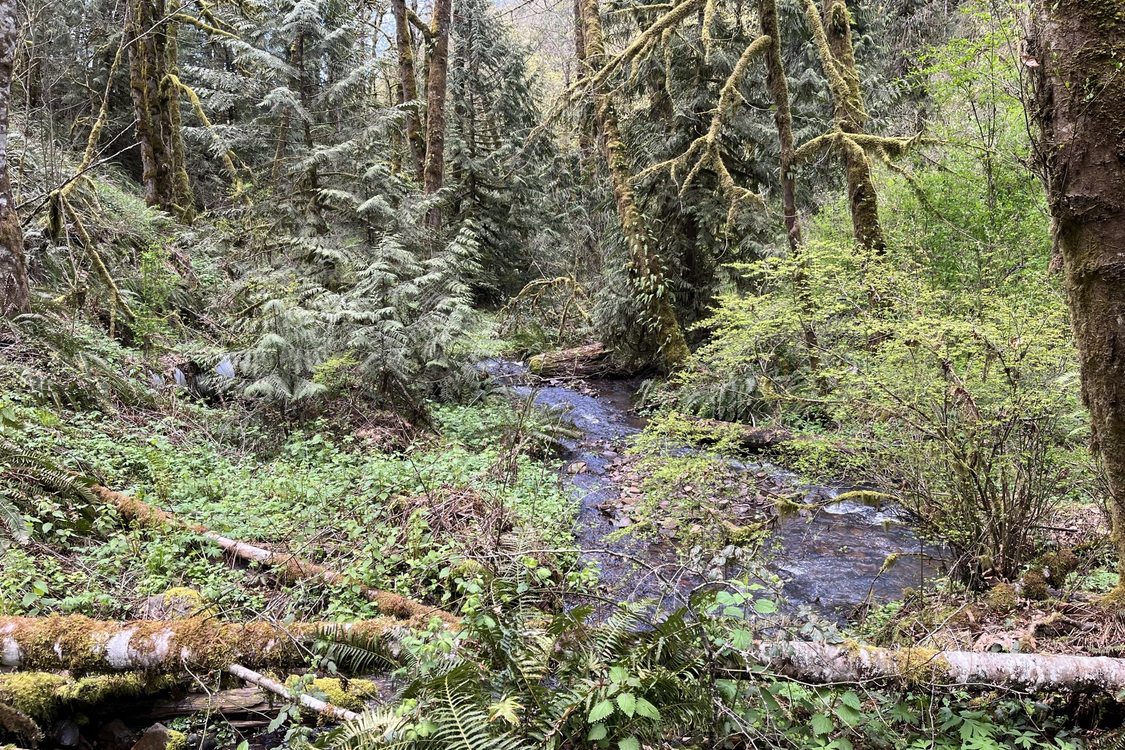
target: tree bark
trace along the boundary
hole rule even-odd
[[[775,123],[779,144],[779,177],[787,241],[792,257],[800,260],[793,280],[800,308],[805,319],[802,323],[803,337],[807,348],[810,369],[817,380],[821,393],[827,393],[829,389],[821,374],[820,349],[818,338],[810,320],[813,316],[814,307],[805,269],[804,260],[801,256],[802,232],[796,205],[796,191],[794,158],[795,152],[790,95],[782,55],[782,44],[778,19],[776,0],[761,0],[759,11],[762,35],[771,39],[766,54],[767,86],[775,105]]]
[[[681,325],[672,302],[672,290],[667,286],[662,261],[655,249],[651,234],[633,193],[629,163],[611,96],[602,83],[594,89],[596,121],[605,139],[608,167],[620,221],[630,257],[629,272],[637,293],[645,299],[656,337],[655,358],[665,371],[674,369],[687,359],[689,352]],[[583,0],[584,43],[591,70],[599,70],[605,62],[606,52],[599,11],[598,0]]]
[[[112,622],[72,615],[37,618],[0,616],[0,667],[85,672],[147,671],[154,673],[182,673],[185,668],[236,672],[231,667],[280,668],[303,665],[308,653],[305,645],[326,632],[344,632],[367,638],[389,637],[402,623],[385,619],[367,620],[349,624],[319,623],[272,624],[267,622],[231,623],[205,618],[158,621]],[[930,650],[922,648],[883,649],[856,644],[832,645],[820,642],[782,641],[756,643],[735,662],[720,669],[735,678],[758,675],[751,665],[763,665],[777,673],[798,680],[820,683],[860,683],[875,679],[907,685],[997,686],[1032,691],[1083,690],[1113,694],[1125,688],[1125,660],[1105,657]]]
[[[858,71],[855,60],[851,28],[852,19],[845,0],[823,0],[823,18],[819,15],[814,0],[805,0],[806,12],[829,83],[834,107],[835,128],[845,135],[865,135],[867,116],[863,104]],[[858,244],[878,254],[883,254],[886,249],[886,241],[880,219],[876,191],[870,163],[864,151],[855,140],[845,137],[839,140],[846,173],[850,211],[853,223],[853,233]]]
[[[1041,132],[1039,151],[1053,227],[1054,249],[1063,262],[1073,328],[1080,358],[1083,399],[1091,414],[1094,451],[1101,456],[1108,477],[1113,534],[1123,581],[1111,595],[1112,602],[1125,603],[1125,187],[1125,77],[1119,65],[1125,57],[1125,4],[1118,0],[1036,0],[1033,11],[1033,38],[1029,40],[1028,65],[1037,73],[1035,84],[1035,116]]]
[[[763,665],[784,676],[813,683],[862,683],[875,679],[903,685],[994,686],[1037,692],[1049,692],[1063,690],[1082,690],[1113,695],[1125,687],[1125,660],[1106,657],[951,651],[938,651],[921,648],[886,649],[859,645],[832,645],[819,642],[763,642],[754,645],[747,655],[747,661]],[[744,666],[731,669],[731,674],[745,674]]]
[[[0,0],[0,317],[9,317],[25,312],[29,309],[29,286],[23,234],[12,193],[7,160],[11,88],[16,46],[19,34],[16,4],[14,0]]]
[[[435,0],[431,29],[433,37],[432,47],[430,51],[427,78],[426,152],[423,173],[423,193],[430,196],[440,190],[443,184],[445,129],[446,122],[445,108],[448,78],[449,41],[452,10],[452,0]],[[427,216],[427,224],[434,229],[441,228],[441,208],[433,207]]]
[[[424,625],[431,617],[437,617],[450,626],[457,626],[460,622],[454,615],[437,608],[428,606],[397,594],[372,588],[345,575],[291,554],[277,552],[228,538],[213,532],[201,525],[188,523],[174,515],[136,499],[101,486],[95,486],[91,489],[99,498],[115,507],[127,520],[142,526],[161,528],[181,528],[191,531],[216,544],[233,557],[250,562],[258,562],[274,568],[290,580],[307,580],[318,579],[332,584],[356,586],[362,595],[379,606],[379,611],[384,615],[410,621],[417,625]]]
[[[186,169],[186,160],[181,128],[178,90],[170,76],[175,74],[176,40],[176,23],[168,18],[164,0],[131,0],[128,9],[130,16],[127,33],[133,42],[129,49],[130,88],[136,119],[136,130],[143,168],[142,180],[147,204],[165,210],[182,221],[190,222],[194,216],[194,199]]]
[[[397,49],[400,104],[418,103],[418,91],[414,55],[413,37],[405,0],[391,0],[391,7],[396,29],[396,45]],[[411,173],[421,182],[423,181],[423,157],[427,146],[421,132],[418,113],[415,109],[405,112],[405,141]]]
[[[226,670],[235,663],[261,668],[300,666],[309,654],[307,644],[327,632],[339,632],[377,640],[403,628],[404,622],[390,618],[378,618],[347,624],[325,622],[281,624],[266,622],[234,623],[199,617],[176,620],[100,621],[76,615],[37,618],[29,617],[0,617],[0,666],[30,670],[70,670],[78,672],[112,672],[142,670],[152,672],[179,673],[186,669]]]

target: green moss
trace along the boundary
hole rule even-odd
[[[346,685],[340,678],[316,678],[306,684],[304,690],[309,693],[323,695],[326,702],[335,706],[349,710],[358,711],[363,710],[365,699],[378,696],[379,692],[377,684],[369,680],[355,679],[347,681]],[[286,686],[295,689],[303,678],[298,676],[290,676],[286,681]]]
[[[948,679],[950,665],[938,650],[918,647],[900,649],[893,652],[893,657],[899,676],[910,684],[922,684],[929,685],[942,683]]]
[[[60,701],[58,692],[71,682],[70,678],[60,675],[41,672],[17,672],[6,674],[0,674],[0,701],[35,719],[47,719],[52,717]]]
[[[187,746],[187,735],[181,731],[169,729],[168,732],[168,742],[166,746],[166,750],[186,750]]]
[[[1044,601],[1050,597],[1047,580],[1040,569],[1031,569],[1021,579],[1021,590],[1023,597],[1035,601]]]
[[[1056,587],[1063,586],[1067,577],[1076,570],[1079,564],[1079,559],[1073,550],[1069,548],[1063,548],[1043,555],[1039,560],[1037,567],[1042,566],[1044,574],[1049,584]]]
[[[1005,614],[1015,609],[1018,602],[1018,596],[1014,587],[1010,583],[1002,582],[992,588],[986,597],[986,603],[989,609],[998,614]]]

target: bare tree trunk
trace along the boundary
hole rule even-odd
[[[672,291],[667,285],[661,259],[655,249],[653,241],[632,189],[629,164],[611,96],[602,84],[594,90],[596,119],[606,142],[607,161],[618,212],[630,257],[630,274],[638,294],[646,299],[656,336],[656,358],[664,370],[674,369],[687,359],[689,352],[672,300]],[[583,0],[584,43],[591,70],[599,70],[606,57],[598,0]]]
[[[1073,327],[1080,357],[1083,397],[1092,417],[1093,447],[1103,460],[1109,482],[1113,530],[1123,580],[1109,598],[1117,604],[1125,603],[1125,109],[1125,76],[1120,67],[1125,55],[1125,6],[1118,0],[1037,0],[1033,12],[1034,35],[1029,44],[1029,66],[1038,71],[1035,90],[1036,116],[1043,137],[1039,149],[1053,227],[1054,247],[1064,266]]]
[[[7,154],[11,87],[16,46],[19,34],[16,5],[15,0],[0,0],[0,317],[8,317],[28,311],[29,302],[29,287],[23,235],[10,184]]]
[[[435,193],[442,188],[444,171],[445,107],[448,78],[449,36],[453,0],[435,0],[432,23],[433,42],[429,55],[427,78],[426,152],[423,173],[423,192],[428,195]],[[441,209],[434,207],[427,215],[427,224],[434,229],[441,227]]]
[[[392,0],[391,6],[396,28],[396,45],[397,49],[400,104],[417,103],[418,93],[414,54],[414,45],[405,0]],[[417,111],[406,112],[405,133],[405,141],[411,173],[416,176],[419,182],[423,182],[423,158],[426,147],[425,140],[422,135]]]

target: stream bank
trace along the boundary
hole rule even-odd
[[[626,601],[650,600],[659,608],[676,606],[704,579],[683,564],[683,551],[674,534],[634,533],[621,496],[622,488],[615,471],[633,438],[644,429],[645,421],[632,406],[636,384],[625,380],[594,380],[568,384],[557,380],[537,381],[521,363],[496,359],[481,363],[481,368],[507,387],[513,395],[555,412],[579,431],[580,437],[563,441],[566,450],[563,474],[579,504],[574,536],[586,559],[598,563],[605,593]],[[794,494],[819,511],[776,518],[761,564],[780,579],[783,602],[791,608],[807,607],[828,618],[844,621],[862,606],[898,599],[909,589],[921,589],[939,571],[943,550],[920,539],[910,526],[905,512],[893,507],[877,508],[849,500],[832,502],[848,488],[803,484],[796,475],[766,463],[730,462],[746,484],[766,487],[770,494]],[[729,576],[738,572],[727,569],[716,572]]]

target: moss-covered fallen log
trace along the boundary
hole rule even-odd
[[[132,497],[101,486],[95,486],[91,489],[101,500],[114,506],[127,520],[142,526],[188,530],[214,543],[234,557],[249,562],[256,562],[272,567],[289,580],[319,580],[332,584],[354,586],[364,597],[378,605],[381,614],[413,622],[418,625],[425,624],[430,618],[437,617],[450,626],[457,626],[460,620],[450,613],[394,593],[373,588],[348,576],[292,554],[278,552],[220,535],[201,525],[184,521],[177,516]]]
[[[611,352],[600,343],[594,343],[568,349],[545,352],[532,357],[529,361],[529,368],[532,373],[541,377],[602,377],[621,373],[619,369],[615,368],[611,358]]]
[[[42,617],[0,617],[0,666],[29,670],[68,670],[81,673],[98,673],[143,670],[150,672],[181,673],[186,667],[194,670],[226,670],[235,663],[257,668],[278,668],[302,665],[309,653],[308,645],[324,633],[347,634],[365,641],[377,642],[403,629],[405,622],[392,618],[376,618],[353,623],[302,623],[280,624],[268,622],[231,623],[203,617],[176,620],[100,621],[77,615]]]
[[[1103,657],[1044,654],[943,651],[920,648],[885,649],[855,644],[836,645],[806,642],[763,642],[755,646],[745,657],[749,664],[764,665],[774,673],[806,682],[823,683],[862,683],[872,681],[883,681],[905,685],[998,686],[1008,689],[1042,693],[1061,691],[1116,693],[1125,689],[1125,659]],[[744,666],[730,671],[745,676],[749,670]]]
[[[755,426],[706,418],[688,417],[691,424],[701,429],[702,433],[700,439],[705,442],[717,442],[731,439],[744,449],[751,451],[765,450],[777,447],[794,439],[794,434],[782,428]]]

